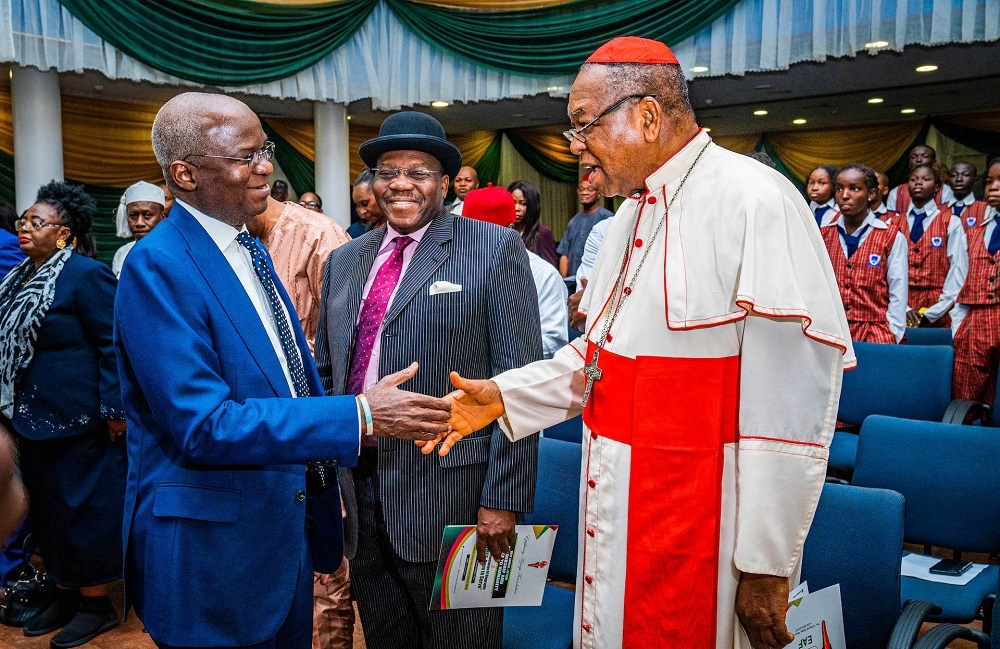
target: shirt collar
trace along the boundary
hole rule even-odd
[[[922,208],[918,209],[915,205],[911,204],[907,213],[907,217],[912,216],[916,211],[921,211],[929,217],[933,217],[937,215],[940,210],[934,199],[930,199]]]
[[[860,231],[867,226],[877,229],[887,229],[888,225],[883,221],[877,217],[875,213],[870,210],[858,230]],[[844,217],[842,213],[839,213],[835,224],[846,231],[846,226]]]
[[[973,205],[976,200],[974,194],[971,192],[961,199],[955,198],[952,203],[952,205],[962,204],[963,205],[969,206]]]
[[[712,141],[708,133],[701,128],[696,135],[680,150],[667,160],[656,170],[646,178],[645,185],[647,193],[657,192],[670,183],[683,177],[691,167],[698,155],[706,145]]]
[[[216,244],[222,252],[233,243],[240,232],[247,231],[245,225],[239,230],[230,225],[223,222],[206,214],[183,201],[175,198],[175,201],[191,214],[201,225]]]
[[[987,224],[996,217],[1000,216],[1000,212],[996,208],[992,206],[988,206],[985,212],[983,220],[981,224]]]
[[[837,210],[838,208],[834,199],[832,198],[824,204],[819,204],[815,202],[810,200],[809,206],[811,211],[815,212],[818,207],[827,207],[831,209]]]
[[[876,214],[885,214],[888,210],[884,202],[880,202],[879,206],[874,210],[875,215]]]
[[[392,245],[394,240],[399,237],[404,236],[394,229],[387,221],[386,226],[386,232],[379,250],[380,253]],[[432,221],[430,221],[418,230],[407,235],[418,244],[426,233],[430,226]]]

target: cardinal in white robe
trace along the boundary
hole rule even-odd
[[[582,413],[584,429],[580,514],[581,521],[574,646],[588,648],[726,649],[755,646],[782,647],[793,639],[784,622],[790,580],[797,580],[803,545],[823,486],[844,368],[855,364],[849,332],[833,271],[811,212],[792,184],[774,170],[716,145],[694,120],[681,68],[667,46],[631,36],[602,45],[581,69],[569,98],[571,147],[602,194],[626,196],[601,249],[579,308],[587,314],[586,334],[547,359],[483,381],[454,376],[452,433],[439,448],[443,454],[463,436],[497,418],[512,441]]]

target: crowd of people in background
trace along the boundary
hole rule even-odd
[[[27,636],[59,631],[51,646],[70,647],[87,641],[120,623],[108,596],[107,585],[123,575],[120,536],[125,478],[124,425],[118,373],[112,341],[112,318],[116,282],[134,245],[170,216],[174,199],[167,184],[136,183],[125,192],[115,217],[118,236],[131,240],[116,251],[111,269],[93,259],[95,202],[79,187],[55,181],[39,189],[36,202],[19,216],[9,204],[0,207],[0,420],[17,442],[25,486],[30,497],[34,540],[57,587],[52,605],[23,628]],[[989,163],[983,175],[966,161],[944,169],[929,146],[916,146],[910,153],[907,181],[890,189],[886,175],[861,164],[816,167],[808,176],[805,191],[836,277],[853,339],[860,342],[905,344],[907,327],[952,328],[955,349],[954,396],[993,405],[1000,354],[1000,262],[1000,158]],[[581,330],[583,317],[576,311],[613,215],[585,174],[577,187],[580,211],[571,218],[558,246],[551,229],[541,224],[541,192],[528,181],[516,181],[505,187],[481,186],[475,168],[462,166],[451,181],[452,201],[443,205],[444,212],[515,229],[527,250],[539,308],[543,354],[548,359]],[[273,181],[267,209],[246,227],[269,250],[275,272],[288,292],[312,352],[320,324],[325,264],[335,249],[388,223],[375,191],[376,175],[367,167],[354,181],[351,195],[356,219],[346,231],[323,212],[322,198],[307,191],[291,202],[287,181]],[[350,646],[354,623],[348,559],[338,569],[314,574],[314,646]],[[750,156],[773,168],[765,153]]]
[[[923,145],[911,149],[906,181],[890,189],[886,175],[860,164],[849,164],[839,169],[824,164],[812,170],[807,181],[807,195],[835,271],[853,340],[870,343],[905,343],[907,328],[951,328],[954,350],[953,397],[994,405],[1000,347],[1000,304],[997,297],[997,253],[1000,249],[1000,228],[996,228],[1000,203],[1000,158],[989,161],[982,178],[974,165],[960,161],[948,169],[938,162],[934,148]]]

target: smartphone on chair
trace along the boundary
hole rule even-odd
[[[929,572],[932,574],[955,577],[960,576],[970,569],[973,565],[972,562],[960,559],[943,559],[938,562],[929,568]]]

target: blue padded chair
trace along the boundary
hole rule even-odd
[[[874,415],[866,420],[861,433],[853,481],[854,485],[891,489],[902,493],[906,500],[905,538],[908,543],[948,548],[958,551],[992,553],[1000,551],[1000,518],[997,514],[997,502],[1000,491],[1000,474],[994,461],[1000,457],[1000,435],[990,428],[915,421]],[[948,585],[903,576],[901,586],[902,600],[915,599],[939,604],[943,611],[934,620],[962,623],[970,622],[984,609],[984,631],[990,632],[993,600],[1000,572],[997,566],[990,566],[965,586]]]
[[[542,432],[543,437],[582,444],[582,416],[576,416],[552,427],[544,429]]]
[[[550,577],[571,582],[576,580],[578,546],[579,494],[581,486],[581,444],[543,437],[539,442],[538,476],[533,513],[525,516],[525,524],[559,525],[549,571]],[[567,649],[573,645],[574,592],[549,584],[546,588],[541,607],[510,607],[504,611],[502,649]]]
[[[906,344],[917,346],[933,346],[937,345],[952,346],[952,333],[950,327],[942,327],[940,328],[905,328],[905,335]]]
[[[902,555],[904,520],[904,499],[898,492],[881,489],[870,489],[847,485],[825,484],[803,552],[802,581],[808,581],[811,593],[834,584],[840,584],[847,647],[854,649],[910,649],[922,622],[929,613],[941,610],[934,605],[923,602],[908,602],[901,612],[899,566]]]
[[[857,367],[844,373],[837,420],[859,428],[869,415],[884,415],[930,421],[942,421],[951,402],[951,388],[954,350],[949,346],[923,346],[879,344],[855,342],[854,347],[858,361]],[[846,471],[853,471],[858,441],[855,432],[836,431],[831,446],[829,463],[831,468]]]

